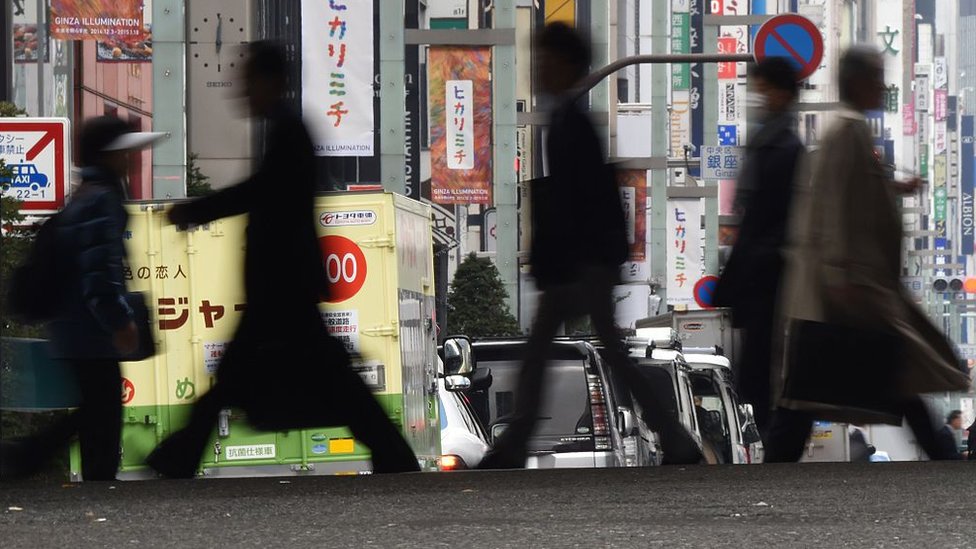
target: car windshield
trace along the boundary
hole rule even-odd
[[[540,418],[535,432],[537,436],[592,435],[592,422],[583,359],[578,360],[556,360],[548,362],[544,382],[546,388],[540,413]],[[493,380],[489,395],[490,419],[491,423],[514,412],[514,398],[518,383],[518,374],[521,363],[517,361],[503,361],[491,362],[479,361],[479,367],[484,366],[491,369]]]

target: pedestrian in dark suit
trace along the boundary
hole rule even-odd
[[[967,457],[969,461],[976,461],[976,421],[967,428],[968,434],[967,449],[968,455]]]
[[[542,293],[519,377],[514,416],[507,429],[478,467],[483,468],[524,468],[529,441],[539,413],[546,359],[552,339],[565,321],[588,315],[605,349],[604,356],[633,390],[649,424],[661,434],[666,460],[672,463],[698,462],[702,458],[700,449],[687,432],[650,396],[653,392],[630,358],[614,322],[613,289],[619,278],[619,268],[629,255],[625,219],[615,172],[607,163],[597,131],[570,91],[588,72],[591,56],[588,43],[576,31],[561,23],[546,25],[535,43],[540,55],[538,65],[542,90],[557,99],[551,115],[546,151],[550,177],[533,183],[531,267],[536,283]]]
[[[75,434],[80,436],[83,480],[114,480],[119,466],[122,407],[120,395],[122,380],[118,359],[136,350],[139,336],[132,310],[124,298],[126,291],[123,271],[126,255],[123,239],[128,217],[123,205],[127,195],[125,181],[128,174],[130,153],[147,146],[164,136],[160,133],[134,132],[130,126],[116,117],[102,116],[85,121],[78,134],[78,159],[81,170],[82,182],[56,221],[56,240],[64,271],[57,276],[64,285],[58,314],[48,324],[52,357],[64,362],[75,377],[81,400],[78,409],[37,436],[5,446],[3,456],[3,477],[28,475],[36,471]]]
[[[744,401],[753,404],[756,423],[762,434],[767,430],[771,398],[771,362],[773,358],[775,313],[784,263],[782,255],[797,168],[804,153],[804,148],[795,131],[795,113],[793,109],[798,93],[797,73],[790,62],[783,58],[769,57],[751,68],[750,78],[763,103],[759,113],[761,127],[749,141],[742,173],[737,183],[736,206],[742,216],[738,237],[715,294],[716,305],[731,307],[735,324],[743,330],[743,351],[740,360],[734,365],[737,392]]]
[[[937,432],[938,443],[941,449],[944,459],[955,460],[963,460],[964,456],[959,450],[959,445],[955,434],[962,429],[962,414],[960,410],[953,410],[947,415],[946,422]]]
[[[420,470],[415,454],[357,374],[349,366],[350,358],[340,342],[329,336],[317,305],[329,291],[313,217],[315,189],[315,161],[312,142],[300,117],[283,102],[288,68],[282,50],[268,42],[252,43],[245,71],[246,93],[252,113],[267,121],[266,151],[255,174],[243,182],[204,198],[174,206],[169,213],[170,221],[180,226],[246,213],[248,217],[244,271],[247,304],[240,325],[218,369],[216,385],[195,404],[189,425],[163,442],[147,459],[147,464],[168,477],[190,477],[196,470],[222,407],[239,405],[256,427],[273,430],[346,424],[356,438],[371,449],[374,473]]]

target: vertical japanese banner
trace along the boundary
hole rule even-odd
[[[704,143],[704,81],[704,64],[696,63],[690,66],[691,80],[691,87],[689,93],[691,112],[691,142],[699,150]],[[704,0],[689,0],[690,27],[689,34],[690,49],[692,53],[704,53]],[[689,170],[690,174],[696,177],[700,175],[698,168],[693,164]]]
[[[668,305],[682,305],[695,308],[694,285],[704,274],[701,248],[702,244],[701,218],[703,210],[701,199],[678,199],[668,201],[667,218],[667,296]]]
[[[446,162],[449,170],[470,170],[474,168],[474,157],[473,82],[469,80],[449,80],[445,82],[446,144]]]
[[[491,65],[491,49],[486,47],[468,48],[446,47],[431,47],[428,61],[431,146],[431,200],[439,204],[491,204],[492,174],[491,126],[492,122],[490,69]]]
[[[915,113],[915,108],[911,98],[909,98],[909,102],[904,104],[902,113],[903,121],[903,136],[914,136],[916,132]]]
[[[630,246],[630,253],[629,262],[643,262],[646,258],[646,238],[647,170],[621,170],[618,175],[618,180],[627,226],[628,242]]]
[[[683,145],[691,142],[691,121],[690,100],[691,76],[689,64],[671,64],[671,101],[670,122],[670,152],[672,156],[681,156],[683,152]],[[672,0],[671,28],[670,53],[690,53],[690,27],[689,0]]]
[[[421,120],[421,94],[419,46],[407,44],[405,49],[404,63],[405,67],[405,108],[404,135],[405,169],[405,196],[417,200],[422,200],[420,167],[421,145],[421,130],[423,126]],[[405,9],[405,21],[404,28],[419,28],[419,7],[417,2],[406,2]]]
[[[374,131],[373,90],[373,3],[369,1],[337,0],[302,0],[302,99],[304,116],[311,130],[316,154],[320,156],[373,156]]]
[[[946,89],[936,89],[934,92],[934,115],[936,121],[945,121],[947,117],[947,113],[948,93]]]

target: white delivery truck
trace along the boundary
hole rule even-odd
[[[433,253],[429,206],[392,193],[329,193],[316,199],[314,215],[324,253],[323,258],[333,291],[320,308],[332,334],[364,358],[356,368],[409,442],[425,470],[436,470],[441,447],[437,399],[437,352],[434,323]],[[123,434],[120,478],[144,478],[151,475],[143,461],[160,440],[186,423],[192,403],[212,386],[218,362],[236,327],[245,303],[241,269],[246,221],[244,216],[219,220],[182,232],[165,221],[165,203],[137,203],[127,206],[131,218],[126,236],[129,262],[124,271],[129,289],[149,294],[159,354],[145,361],[122,364]],[[281,432],[254,431],[239,411],[230,409],[223,412],[207,453],[200,466],[200,474],[210,476],[245,476],[288,473],[305,474],[356,474],[370,471],[369,453],[342,425]],[[81,479],[80,449],[72,447],[70,468],[73,479]],[[278,374],[269,368],[268,378]]]

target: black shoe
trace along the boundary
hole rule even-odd
[[[180,445],[181,433],[176,433],[159,444],[146,459],[146,464],[163,477],[175,479],[187,479],[196,477],[200,462],[200,456],[192,451],[186,451],[186,445]]]
[[[0,480],[9,481],[29,478],[39,471],[43,462],[38,455],[34,447],[27,440],[9,440],[0,442]]]

